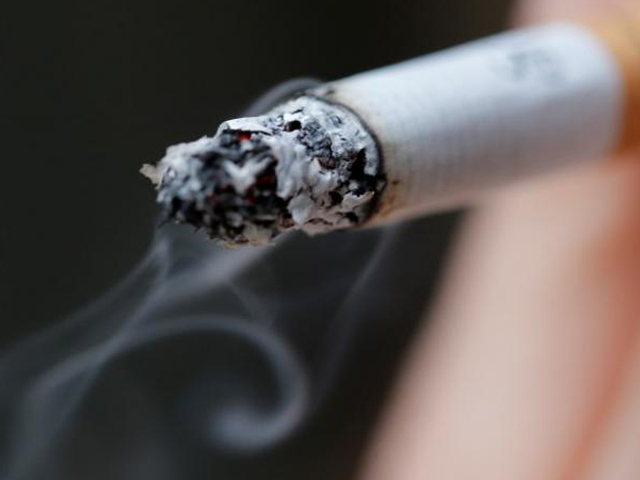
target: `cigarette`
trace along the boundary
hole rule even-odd
[[[298,94],[261,116],[224,121],[214,136],[170,147],[157,165],[145,165],[141,171],[157,185],[157,199],[170,220],[194,225],[228,246],[269,244],[284,231],[301,230],[311,234],[381,224],[472,203],[488,191],[538,174],[602,160],[607,154],[637,149],[640,145],[640,8],[602,19],[558,23],[511,31],[423,57],[338,80]]]

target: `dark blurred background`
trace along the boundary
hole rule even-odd
[[[324,79],[334,79],[415,56],[498,31],[504,26],[509,0],[408,0],[366,1],[325,0],[318,2],[283,0],[245,2],[184,0],[80,1],[42,2],[4,2],[0,7],[0,84],[2,167],[0,250],[0,349],[67,316],[127,273],[145,252],[157,225],[153,188],[137,173],[141,164],[159,159],[167,145],[212,133],[220,121],[236,115],[267,88],[292,77],[309,76]],[[425,237],[427,258],[419,259],[430,270],[424,274],[435,278],[455,226],[453,217],[438,217],[429,225],[430,233]]]
[[[0,302],[2,343],[54,322],[116,281],[134,264],[146,248],[155,224],[154,192],[137,172],[141,163],[158,160],[167,145],[213,132],[219,122],[235,115],[266,88],[291,77],[304,76],[333,79],[417,55],[497,31],[502,27],[509,0],[443,0],[365,1],[325,0],[318,2],[287,0],[240,2],[211,0],[61,1],[49,1],[4,2],[0,8],[0,80],[3,187],[0,205],[3,225],[0,231]]]

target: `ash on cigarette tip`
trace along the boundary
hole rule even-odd
[[[264,116],[236,119],[223,123],[214,136],[170,147],[156,166],[145,165],[141,171],[158,187],[157,199],[168,220],[192,225],[205,231],[210,237],[230,246],[269,244],[281,233],[297,229],[313,234],[357,226],[367,219],[384,185],[379,156],[374,139],[355,115],[346,109],[309,96],[303,96],[280,105]]]

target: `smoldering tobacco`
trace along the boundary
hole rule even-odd
[[[214,136],[170,147],[157,166],[145,165],[141,171],[157,185],[157,199],[168,219],[180,223],[186,223],[205,230],[210,237],[231,245],[270,243],[281,233],[298,228],[312,234],[350,227],[360,224],[369,216],[385,183],[376,142],[359,119],[345,108],[305,95],[285,103],[263,116],[231,120],[222,124]]]

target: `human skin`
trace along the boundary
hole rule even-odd
[[[360,476],[361,480],[570,480],[637,480],[640,476],[640,162],[640,155],[606,160],[601,165],[531,182],[500,193],[470,215],[454,255],[440,299],[422,330],[418,333],[367,454]],[[588,15],[619,3],[611,0],[533,0],[517,6],[516,24]]]

